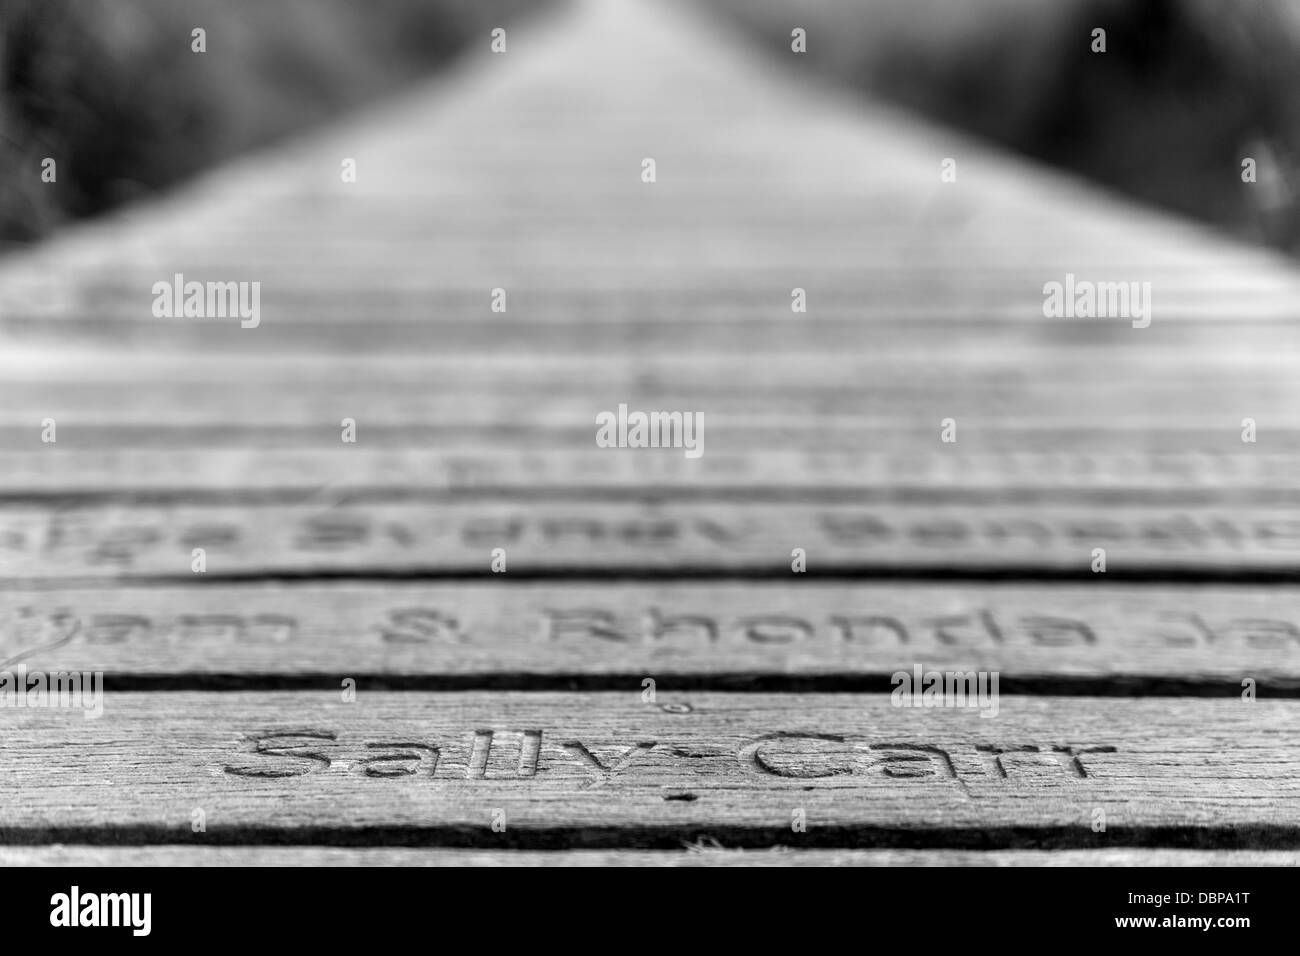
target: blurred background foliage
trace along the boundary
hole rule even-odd
[[[40,237],[68,219],[96,214],[139,195],[166,187],[212,164],[380,96],[443,64],[472,41],[488,42],[490,30],[514,13],[538,5],[530,0],[0,0],[0,242],[25,241]],[[41,160],[48,156],[58,160],[57,189],[40,182]],[[207,53],[191,51],[191,30],[206,29]]]
[[[1238,235],[1300,254],[1300,0],[705,0],[751,30],[792,66],[807,64],[832,79],[1092,179],[1129,196],[1215,224]],[[797,65],[790,58],[790,30],[796,25],[808,30],[808,54]],[[1258,183],[1242,183],[1242,159],[1256,159]],[[1106,53],[1092,53],[1092,29],[1106,29]]]
[[[1245,237],[1300,253],[1300,0],[678,0],[710,8],[763,41],[786,65],[817,70],[830,79],[1098,181],[1129,196],[1207,221]],[[31,241],[72,218],[96,214],[145,192],[168,186],[206,166],[384,94],[443,64],[517,13],[542,6],[542,0],[0,0],[0,241]],[[810,52],[796,64],[789,59],[790,29],[807,28]],[[49,155],[59,160],[57,190],[40,184],[40,160]],[[1249,187],[1241,182],[1241,160],[1256,159],[1259,182]],[[190,52],[192,27],[207,29],[208,53]],[[1107,29],[1107,53],[1091,52],[1091,30]]]

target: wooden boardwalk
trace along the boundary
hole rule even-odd
[[[668,0],[587,0],[510,31],[506,54],[475,50],[450,74],[374,111],[224,167],[172,196],[72,230],[0,265],[0,670],[104,672],[103,714],[0,707],[0,863],[410,863],[879,864],[1286,863],[1300,852],[1300,517],[1299,273],[1294,265],[825,86],[748,48],[723,25]],[[1044,318],[1044,284],[1066,278],[1151,283],[1151,321]],[[596,447],[595,416],[619,407],[703,414],[704,451]],[[998,710],[891,707],[891,674],[915,669],[998,673]],[[155,316],[153,284],[186,281],[261,283],[259,320]]]

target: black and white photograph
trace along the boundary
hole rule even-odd
[[[1082,932],[1239,945],[1269,922],[1245,880],[1300,861],[1300,0],[0,0],[0,867],[3,881],[44,888],[14,918],[58,941],[160,939],[180,909],[161,895],[202,871],[216,894],[256,885],[359,887],[412,886],[397,868],[594,869],[872,869],[915,884],[978,868],[1044,901],[1092,873],[1109,888],[1070,896]]]

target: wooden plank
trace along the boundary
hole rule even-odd
[[[1075,355],[1064,354],[1059,336],[1021,342],[1010,351],[988,344],[975,332],[958,337],[957,346],[936,357],[932,346],[906,339],[891,348],[883,344],[868,354],[816,352],[804,349],[784,354],[648,354],[629,347],[622,355],[580,354],[528,354],[499,343],[497,350],[472,354],[349,355],[345,354],[177,355],[150,349],[108,352],[71,346],[56,355],[19,347],[6,352],[0,362],[7,386],[46,384],[50,379],[137,387],[142,379],[184,385],[247,383],[291,387],[324,387],[321,376],[374,384],[512,386],[589,385],[593,387],[621,387],[642,377],[680,388],[718,386],[720,374],[736,381],[734,387],[854,388],[885,383],[942,385],[953,369],[969,374],[974,385],[1010,387],[1026,381],[1026,364],[1043,364],[1036,374],[1061,376],[1060,384],[1086,385],[1098,381],[1096,368],[1081,367]],[[1198,355],[1189,357],[1190,345],[1171,353],[1155,345],[1127,348],[1126,336],[1113,335],[1115,375],[1142,373],[1158,384],[1177,385],[1179,372],[1213,373],[1246,386],[1262,379],[1246,376],[1250,370],[1280,386],[1294,387],[1285,375],[1285,355],[1257,354],[1239,347],[1216,354],[1212,346],[1234,343],[1225,327],[1223,334],[1201,340]],[[1139,395],[1142,383],[1135,383],[1131,391]]]
[[[44,419],[56,420],[62,446],[229,444],[239,435],[255,445],[272,429],[297,444],[338,445],[342,417],[357,421],[364,441],[393,445],[404,431],[490,446],[504,441],[527,447],[560,441],[578,453],[594,447],[597,414],[624,406],[633,411],[688,412],[704,417],[709,448],[737,451],[765,447],[831,451],[854,448],[936,448],[944,418],[958,422],[957,443],[980,448],[997,445],[1067,452],[1104,437],[1115,450],[1138,450],[1150,439],[1189,453],[1203,448],[1242,452],[1242,418],[1255,418],[1265,450],[1300,451],[1300,418],[1289,411],[1292,384],[1266,381],[1262,371],[1250,385],[1223,384],[1210,375],[1195,388],[1187,382],[1120,394],[1104,382],[1074,388],[1041,380],[1025,387],[975,384],[880,383],[865,387],[731,385],[666,388],[631,374],[623,384],[565,383],[548,386],[491,385],[441,386],[351,381],[297,387],[288,383],[196,382],[187,385],[155,379],[122,385],[67,380],[3,389],[6,407],[0,418],[0,448],[41,449]]]
[[[493,353],[387,355],[177,355],[159,351],[67,349],[54,355],[39,349],[11,349],[0,360],[7,394],[22,398],[25,388],[36,396],[51,383],[120,389],[123,396],[157,385],[208,387],[225,385],[234,399],[235,386],[279,386],[285,391],[353,384],[421,389],[474,388],[507,392],[513,388],[582,388],[595,396],[614,389],[752,391],[859,389],[888,387],[980,390],[1022,395],[1035,386],[1046,395],[1049,386],[1095,389],[1100,393],[1142,395],[1148,385],[1194,394],[1186,375],[1207,375],[1206,386],[1249,388],[1265,384],[1291,395],[1296,387],[1287,374],[1286,356],[1236,348],[1215,354],[1215,344],[1231,345],[1224,335],[1201,343],[1197,356],[1187,354],[1192,349],[1120,348],[1103,356],[1113,377],[1143,374],[1144,380],[1122,390],[1050,339],[1005,351],[968,334],[939,356],[930,345],[906,343],[893,349],[873,348],[869,353],[793,351],[786,354],[647,354],[630,347],[622,354],[535,355],[499,347]],[[961,384],[949,380],[956,371],[968,378]]]
[[[1020,508],[997,504],[975,508],[950,504],[809,505],[797,500],[616,501],[583,499],[443,500],[331,506],[327,492],[312,505],[257,500],[234,505],[136,504],[46,508],[16,504],[0,508],[0,579],[16,580],[155,577],[193,581],[193,549],[203,548],[207,578],[268,576],[489,574],[495,548],[505,550],[507,575],[581,574],[603,576],[618,572],[746,574],[799,580],[791,571],[795,548],[804,548],[808,574],[1005,573],[1104,580],[1092,571],[1093,549],[1105,548],[1109,578],[1156,580],[1162,572],[1234,577],[1295,572],[1300,544],[1300,526],[1290,509],[1234,508],[1189,510],[1155,505],[1106,508],[1030,503]]]
[[[693,584],[363,583],[291,586],[196,584],[187,587],[78,590],[9,590],[0,595],[0,658],[43,671],[102,671],[114,687],[257,685],[333,687],[346,675],[365,683],[414,687],[595,687],[636,689],[647,676],[667,687],[796,688],[891,690],[890,675],[915,668],[998,671],[1004,691],[1116,693],[1191,692],[1237,697],[1248,677],[1261,697],[1300,692],[1300,600],[1281,588],[1124,586],[926,585],[697,583]]]
[[[234,446],[218,431],[200,431],[193,440],[123,448],[101,443],[44,445],[24,451],[0,451],[0,500],[35,500],[60,497],[84,500],[211,502],[272,498],[281,504],[418,500],[448,496],[511,496],[657,498],[670,494],[678,501],[730,492],[735,499],[920,502],[964,504],[1031,503],[1215,505],[1243,508],[1294,505],[1299,497],[1292,478],[1300,464],[1300,453],[1256,449],[1222,433],[1193,449],[1176,447],[1179,435],[1147,435],[1151,450],[1126,449],[1115,433],[1076,432],[1055,436],[1062,448],[1036,448],[1035,436],[1008,432],[985,444],[965,443],[927,448],[912,439],[885,450],[870,442],[817,449],[779,446],[761,449],[706,432],[703,456],[687,460],[682,449],[601,449],[591,437],[541,432],[515,444],[519,432],[495,430],[467,442],[460,432],[377,426],[359,421],[359,443],[324,447],[324,439],[342,434],[333,424],[323,424],[306,445],[273,428],[242,436],[268,443]],[[21,448],[38,444],[38,430],[27,430]],[[429,443],[427,447],[402,446],[401,436]],[[221,448],[193,443],[217,438]]]
[[[995,719],[986,708],[896,708],[885,695],[659,694],[653,702],[631,687],[626,693],[360,693],[352,703],[336,692],[105,694],[98,720],[70,708],[0,709],[5,746],[0,784],[0,842],[217,843],[674,849],[708,835],[726,846],[888,847],[973,849],[1133,846],[1294,850],[1300,843],[1300,733],[1295,702],[1001,697]]]
[[[925,850],[802,850],[781,846],[764,849],[727,849],[703,841],[681,851],[633,850],[594,850],[548,851],[379,847],[373,848],[174,845],[139,847],[68,846],[0,847],[0,867],[101,866],[235,866],[240,867],[367,866],[542,867],[565,866],[600,867],[784,866],[921,867],[1073,867],[1084,866],[1187,867],[1300,866],[1300,853],[1293,851],[1143,849],[1096,850],[1011,850],[997,851]]]
[[[988,362],[1001,353],[1009,375],[1067,350],[1081,360],[1107,359],[1117,354],[1177,354],[1211,368],[1233,367],[1220,356],[1246,353],[1264,357],[1296,344],[1295,324],[1245,317],[1224,321],[1176,315],[1135,335],[1120,326],[1104,324],[1044,324],[1028,335],[1023,321],[1006,319],[1001,308],[981,303],[941,312],[911,298],[882,305],[868,296],[850,297],[832,287],[820,293],[810,314],[791,314],[788,289],[683,293],[671,289],[645,290],[633,296],[577,289],[558,294],[511,289],[512,312],[488,314],[490,301],[481,290],[438,291],[438,306],[431,310],[427,296],[374,288],[350,300],[326,295],[294,304],[312,316],[309,330],[302,321],[261,323],[253,335],[233,325],[140,317],[124,303],[106,302],[91,318],[81,313],[60,318],[19,311],[0,312],[0,331],[19,349],[40,349],[51,361],[57,353],[83,351],[223,355],[290,354],[309,357],[345,351],[354,355],[484,354],[503,348],[535,355],[619,355],[635,349],[658,355],[670,349],[692,354],[834,353],[839,350],[870,351],[881,358],[872,382],[903,364],[918,377],[960,355],[957,342]],[[647,318],[647,298],[663,313]]]
[[[1065,430],[1108,426],[1121,433],[1143,424],[1149,430],[1221,427],[1239,442],[1240,420],[1227,417],[1226,408],[1254,409],[1266,424],[1295,429],[1297,420],[1278,400],[1292,394],[1284,369],[1258,370],[1248,383],[1245,369],[1230,379],[1188,365],[1183,374],[1206,373],[1199,390],[1184,380],[1151,381],[1148,388],[1118,394],[1109,382],[1075,384],[1004,375],[1001,382],[947,366],[948,380],[939,382],[932,371],[905,381],[862,378],[855,383],[774,383],[753,379],[717,379],[711,384],[656,384],[657,372],[630,372],[623,380],[596,383],[576,373],[551,383],[522,383],[508,376],[463,384],[430,379],[420,383],[403,382],[395,369],[386,381],[370,380],[353,370],[341,372],[335,384],[211,378],[182,383],[140,372],[140,381],[107,383],[71,376],[6,387],[4,425],[32,424],[33,413],[92,424],[147,422],[160,429],[215,422],[258,424],[337,424],[336,409],[379,424],[544,425],[583,429],[590,437],[595,414],[623,403],[633,410],[699,410],[734,425],[794,422],[816,434],[827,427],[892,422],[937,434],[939,417],[944,411],[981,431],[1049,424]],[[1108,423],[1105,417],[1137,398],[1147,402],[1127,409],[1135,420]],[[718,376],[741,371],[718,362]],[[1029,399],[1041,399],[1044,407],[1017,405]],[[453,414],[456,401],[468,403],[459,417]],[[173,409],[157,407],[162,400],[179,403]],[[258,407],[274,397],[284,404]]]

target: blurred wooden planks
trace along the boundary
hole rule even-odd
[[[1300,600],[1283,588],[1119,586],[1102,583],[1070,586],[834,584],[650,583],[617,581],[606,584],[501,582],[267,585],[194,584],[187,587],[9,590],[0,599],[0,661],[20,658],[30,669],[103,671],[111,687],[258,686],[335,687],[345,677],[380,686],[461,688],[588,686],[637,691],[646,676],[667,688],[799,688],[892,690],[889,675],[915,667],[999,671],[1002,692],[1203,693],[1238,698],[1248,677],[1260,697],[1300,694]]]
[[[1296,270],[1266,253],[1233,246],[1182,222],[1129,208],[1078,184],[888,110],[863,105],[759,60],[719,26],[663,3],[582,4],[499,57],[472,55],[457,74],[371,115],[230,166],[177,195],[73,233],[0,268],[0,334],[11,347],[1,396],[12,449],[36,443],[40,419],[53,416],[71,430],[65,441],[97,443],[90,426],[139,426],[98,439],[117,446],[175,444],[171,431],[207,426],[190,441],[222,442],[213,428],[319,427],[311,443],[335,440],[339,417],[357,418],[365,440],[398,443],[401,427],[458,424],[490,441],[502,425],[589,433],[594,413],[622,400],[662,401],[710,413],[719,446],[771,447],[752,426],[786,423],[810,445],[871,442],[881,452],[936,442],[939,417],[957,417],[963,442],[1022,417],[1050,424],[1007,442],[1026,451],[1091,424],[1126,448],[1125,432],[1203,431],[1216,444],[1237,441],[1242,417],[1259,418],[1266,448],[1294,451],[1293,421],[1272,419],[1300,398],[1286,361],[1296,343]],[[1096,277],[1152,281],[1158,297],[1153,325],[1042,319],[1043,283],[1096,270]],[[255,330],[208,320],[154,319],[150,287],[176,273],[262,282],[266,320]],[[839,439],[836,420],[892,422],[895,434]],[[640,161],[651,152],[663,168],[654,185],[640,182]],[[957,183],[939,182],[938,161],[954,155],[961,167]],[[341,156],[359,159],[358,182],[338,182]],[[809,312],[790,313],[790,290],[807,290]],[[490,311],[494,287],[509,292],[507,313]]]
[[[1151,348],[1120,352],[1044,345],[1012,351],[965,345],[936,341],[902,356],[881,356],[876,345],[863,345],[862,354],[718,354],[664,355],[628,342],[623,354],[533,355],[506,352],[420,356],[177,356],[138,350],[127,356],[14,348],[4,361],[0,430],[8,450],[55,454],[70,447],[167,447],[266,441],[266,435],[298,445],[338,446],[343,417],[357,421],[357,446],[399,444],[403,434],[489,447],[506,441],[524,447],[555,443],[572,452],[593,450],[596,414],[626,404],[633,409],[698,411],[706,419],[706,452],[859,451],[872,453],[1084,450],[1130,453],[1155,447],[1250,457],[1300,452],[1289,341],[1259,345],[1267,360],[1234,350],[1234,342],[1209,342],[1175,355]],[[43,420],[59,423],[59,448],[42,441]],[[1258,442],[1242,443],[1243,418],[1258,422]],[[955,442],[940,442],[941,421],[956,421]]]

